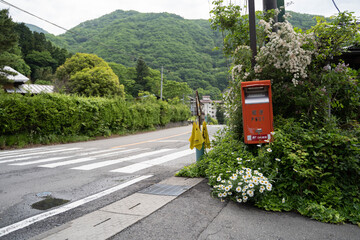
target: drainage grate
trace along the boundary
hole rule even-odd
[[[139,193],[151,194],[158,195],[177,196],[178,196],[186,191],[191,188],[191,186],[177,185],[171,185],[159,184],[155,184],[143,190],[139,191]]]

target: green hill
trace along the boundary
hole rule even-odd
[[[191,88],[196,89],[200,87],[209,90],[215,87],[223,91],[227,87],[228,77],[226,60],[221,51],[212,51],[216,47],[221,47],[223,39],[220,33],[211,29],[208,20],[188,20],[174,14],[164,13],[141,13],[134,11],[126,11],[118,10],[99,18],[84,22],[64,34],[57,36],[48,34],[47,38],[59,46],[65,48],[71,52],[82,52],[95,54],[110,62],[118,63],[128,67],[134,67],[137,59],[141,56],[151,68],[159,70],[163,65],[166,72],[167,79],[188,83]],[[317,23],[312,15],[290,12],[293,16],[290,20],[295,26],[306,30]]]
[[[294,27],[297,27],[301,29],[306,30],[310,29],[311,27],[316,25],[316,18],[314,18],[318,16],[322,17],[319,15],[315,15],[299,13],[291,11],[287,11],[291,16],[291,19],[290,17],[289,21]],[[330,18],[326,18],[327,21],[331,21]]]
[[[72,52],[83,52],[96,54],[109,62],[116,62],[128,67],[135,66],[135,60],[140,57],[146,61],[147,65],[154,69],[160,69],[162,65],[166,71],[167,78],[172,80],[181,81],[185,81],[194,89],[201,87],[205,89],[211,87],[216,87],[222,90],[227,87],[227,72],[226,63],[221,51],[212,51],[217,46],[221,46],[222,40],[220,33],[211,30],[208,20],[187,20],[177,15],[165,13],[141,13],[134,11],[126,11],[118,10],[94,20],[87,21],[77,26],[66,33],[57,37],[48,35],[48,38],[56,44],[65,48]]]
[[[26,23],[24,24],[33,32],[48,34],[49,33],[45,30],[35,25]]]

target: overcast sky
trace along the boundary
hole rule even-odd
[[[177,14],[187,19],[209,19],[209,12],[212,8],[211,2],[214,0],[5,0],[10,3],[22,9],[65,28],[70,29],[84,21],[94,19],[119,9],[124,10],[135,10],[141,12],[165,12]],[[285,3],[289,3],[286,9],[298,12],[323,15],[327,17],[337,13],[337,10],[333,4],[332,0],[285,0]],[[30,23],[38,26],[53,34],[62,34],[64,31],[12,7],[4,3],[0,0],[0,9],[6,8],[10,10],[10,14],[13,20],[17,22],[21,22]],[[360,5],[359,0],[334,0],[341,11],[346,11],[355,12],[356,17],[360,17]],[[255,0],[256,9],[262,10],[262,0]],[[243,6],[248,0],[232,0],[232,2]],[[231,0],[225,0],[226,3]]]

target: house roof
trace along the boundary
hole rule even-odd
[[[54,87],[55,86],[49,85],[30,84],[25,84],[21,85],[12,89],[6,89],[6,92],[11,93],[24,93],[22,94],[29,93],[35,94],[44,93],[53,93]]]
[[[22,74],[12,68],[8,66],[4,66],[3,70],[9,71],[14,73],[17,75],[10,75],[5,73],[5,74],[8,79],[13,81],[16,82],[24,83],[28,81],[30,79],[28,78]]]

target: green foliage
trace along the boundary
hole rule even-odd
[[[202,177],[206,177],[206,176],[202,170],[202,169],[199,165],[201,164],[199,163],[195,163],[188,166],[186,166],[180,170],[175,174],[175,176],[180,177],[187,177],[191,178]]]
[[[108,63],[118,77],[120,83],[124,85],[126,93],[130,94],[134,97],[137,97],[141,91],[147,91],[143,89],[147,89],[150,94],[154,94],[160,98],[161,82],[161,74],[159,70],[155,70],[150,68],[146,69],[147,73],[143,80],[143,84],[138,84],[136,68],[127,68],[121,64],[113,63]],[[186,82],[179,82],[167,79],[166,74],[163,78],[163,95],[164,99],[171,100],[175,98],[182,99],[185,95],[185,98],[192,93],[192,91]]]
[[[207,117],[207,123],[210,125],[217,125],[218,123],[218,121],[217,120],[213,118],[208,114]]]
[[[315,66],[313,67],[320,67],[330,63],[330,62],[335,56],[339,56],[344,50],[346,48],[353,45],[357,42],[358,43],[360,34],[359,33],[359,27],[357,24],[357,20],[355,16],[348,12],[342,12],[337,15],[332,17],[331,22],[327,22],[323,17],[317,17],[317,23],[309,32],[315,33],[316,41],[316,48],[318,53],[314,62]]]
[[[47,79],[51,81],[55,78],[53,75],[56,70],[56,68],[64,63],[66,58],[70,57],[70,54],[65,50],[52,45],[52,43],[46,39],[44,33],[40,32],[32,32],[26,24],[22,23],[17,23],[14,28],[15,33],[19,36],[19,46],[21,50],[21,54],[20,54],[25,61],[27,65],[29,65],[31,69],[31,74],[25,74],[31,76],[31,80],[34,82],[39,79],[43,80]],[[21,71],[16,68],[16,70]]]
[[[223,23],[223,15],[215,16],[220,27],[230,23],[227,29],[232,36],[228,39],[235,45],[229,46],[228,53],[234,53],[233,79],[230,90],[226,97],[226,105],[230,118],[231,128],[216,141],[213,149],[202,161],[197,170],[202,166],[210,185],[214,187],[214,193],[222,199],[226,198],[239,201],[238,194],[232,187],[237,184],[234,180],[242,169],[255,169],[264,174],[272,185],[272,191],[249,198],[256,206],[272,211],[289,211],[294,210],[304,215],[320,221],[333,223],[350,222],[355,224],[360,222],[360,201],[359,197],[360,183],[360,146],[359,103],[358,73],[339,61],[328,65],[328,60],[339,54],[341,48],[352,45],[358,34],[351,14],[343,13],[333,19],[337,24],[319,22],[308,34],[293,29],[287,21],[273,25],[268,21],[260,20],[265,36],[268,40],[258,53],[256,69],[250,69],[248,55],[241,54],[248,51],[248,46],[236,46],[236,34],[231,33],[232,27],[241,22],[241,17],[232,20],[231,15],[239,13],[237,9],[227,8],[228,12]],[[248,81],[255,78],[272,80],[274,116],[276,129],[272,142],[263,146],[245,145],[242,141],[241,91],[239,86],[242,81]],[[278,28],[277,32],[272,31],[274,26]],[[338,29],[339,33],[330,34]],[[319,42],[311,37],[316,36]],[[319,36],[326,36],[322,40]]]
[[[283,119],[277,123],[273,142],[264,146],[248,146],[236,139],[234,134],[230,131],[217,136],[213,150],[206,155],[201,161],[192,166],[183,169],[179,174],[192,177],[207,176],[210,186],[216,186],[214,190],[216,195],[220,193],[218,189],[219,184],[227,185],[227,181],[231,181],[234,187],[234,174],[240,176],[239,171],[243,169],[255,169],[267,176],[272,185],[272,191],[266,194],[256,196],[250,199],[256,206],[275,211],[286,211],[295,210],[304,215],[321,221],[335,223],[347,221],[354,223],[359,222],[360,201],[358,193],[360,189],[359,179],[360,175],[360,126],[355,124],[351,130],[343,130],[331,124],[319,130],[307,122],[300,123],[292,119]],[[236,191],[228,198],[236,201]],[[226,179],[224,184],[218,181],[219,175],[222,180]]]
[[[9,16],[8,14],[8,10],[7,9],[4,9],[0,10],[0,24],[1,28],[0,41],[0,53],[11,50],[16,44],[18,39],[18,37],[14,31],[15,24]]]
[[[289,18],[290,23],[295,27],[293,28],[303,29],[301,30],[305,31],[310,29],[317,24],[317,22],[316,18],[322,16],[318,16],[309,14],[299,13],[287,10],[286,9],[286,13],[289,13],[291,16],[290,20]],[[331,19],[329,18],[324,18],[328,21],[331,21]]]
[[[124,87],[119,84],[118,78],[107,63],[103,59],[91,54],[78,53],[67,60],[64,64],[57,69],[56,74],[58,78],[54,85],[58,91],[64,90],[68,93],[75,93],[86,96],[124,96]]]
[[[221,106],[217,106],[216,116],[216,120],[217,119],[219,124],[225,124],[225,111],[223,107]]]
[[[168,80],[164,82],[163,89],[163,96],[167,99],[172,99],[177,97],[180,98],[186,97],[191,94],[192,94],[192,91],[186,82],[178,82],[170,80]]]
[[[16,45],[18,40],[17,36],[14,32],[14,28],[15,24],[13,23],[11,19],[8,15],[8,10],[4,9],[0,11],[0,85],[3,84],[9,83],[9,81],[5,75],[10,73],[3,70],[4,66],[8,65],[12,61],[8,59],[5,54],[11,52],[11,51]]]
[[[3,59],[7,61],[6,65],[11,67],[21,73],[26,76],[30,76],[31,72],[31,69],[29,65],[27,65],[23,58],[19,55],[14,53],[9,52],[5,52],[1,54],[0,55],[0,59]]]
[[[85,136],[85,138],[97,136],[108,136],[112,134],[119,134],[138,130],[151,129],[158,125],[165,125],[170,122],[186,121],[190,115],[190,111],[187,106],[180,104],[172,104],[152,99],[144,99],[137,102],[125,102],[121,97],[107,98],[88,98],[57,94],[43,94],[32,96],[25,96],[14,94],[6,94],[0,93],[0,124],[2,127],[0,130],[0,147],[9,146],[24,145],[34,143],[49,143],[55,141],[65,141],[68,139],[77,139],[73,136]]]
[[[141,13],[134,11],[124,11],[118,10],[94,20],[84,22],[66,33],[59,36],[47,35],[56,45],[64,47],[72,52],[86,52],[96,54],[109,62],[114,62],[129,67],[136,67],[137,62],[135,60],[141,56],[150,68],[160,70],[162,65],[166,69],[165,76],[170,80],[180,82],[187,82],[190,88],[195,89],[200,87],[205,89],[209,86],[215,87],[222,91],[227,87],[228,78],[226,62],[221,51],[212,51],[216,46],[220,46],[222,42],[222,35],[212,30],[207,20],[187,20],[173,14],[163,13]],[[125,83],[121,82],[128,91]],[[105,44],[98,44],[100,42]]]
[[[115,95],[124,96],[124,87],[119,84],[117,76],[111,71],[109,71],[109,68],[101,67],[96,67],[89,69],[86,68],[76,73],[70,77],[68,88],[70,93],[75,93],[86,96],[99,96],[101,97],[106,96],[110,96]]]
[[[136,96],[139,91],[148,91],[151,89],[147,85],[146,77],[148,77],[150,73],[149,72],[149,68],[146,64],[144,60],[141,58],[140,57],[137,61],[136,70],[136,81],[135,88]]]

